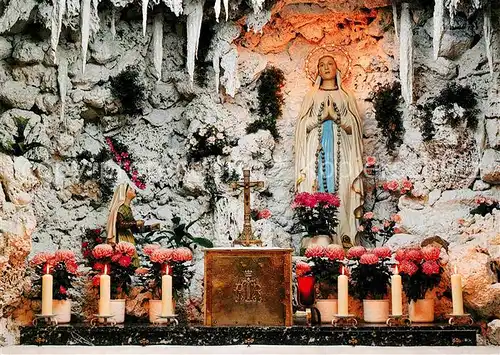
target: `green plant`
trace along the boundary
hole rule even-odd
[[[24,134],[27,124],[29,120],[25,118],[21,117],[13,117],[16,127],[16,132],[13,136],[15,141],[1,142],[0,148],[0,152],[10,155],[18,156],[22,156],[29,151],[35,148],[44,146],[38,142],[25,143],[26,138]]]
[[[240,174],[235,171],[237,170],[233,169],[229,169],[227,162],[225,162],[223,166],[223,170],[221,176],[220,175],[221,182],[226,183],[227,183],[240,180]]]
[[[395,83],[385,85],[379,88],[374,94],[373,100],[375,112],[375,118],[377,122],[377,127],[381,130],[382,134],[385,138],[385,145],[387,150],[392,154],[394,154],[395,149],[401,145],[403,141],[403,136],[405,131],[403,125],[402,112],[398,109],[401,98],[401,86],[399,82],[393,82]]]
[[[145,86],[141,80],[138,68],[134,66],[129,66],[116,76],[110,79],[111,85],[111,91],[115,98],[119,99],[123,108],[123,112],[129,114],[136,114],[141,113],[143,104],[146,97],[145,90]]]
[[[246,131],[248,133],[256,133],[259,129],[268,130],[277,141],[280,137],[276,125],[276,120],[282,116],[282,107],[284,102],[282,90],[285,78],[282,70],[274,67],[270,67],[263,71],[261,75],[258,91],[258,98],[259,104],[258,113],[261,118],[248,125]]]

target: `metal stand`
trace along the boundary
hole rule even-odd
[[[358,322],[354,315],[353,314],[345,315],[340,315],[336,314],[332,320],[332,325],[336,327],[339,326],[344,326],[344,325],[356,327],[358,323]]]
[[[177,326],[179,323],[177,319],[177,315],[173,314],[175,315],[161,316],[163,315],[157,315],[156,320],[152,323],[155,325],[159,325],[166,324],[170,326],[170,325]],[[162,320],[166,320],[166,322],[162,322]]]
[[[90,323],[92,327],[94,327],[98,325],[109,325],[114,326],[117,324],[116,320],[112,319],[111,318],[115,317],[112,315],[101,315],[97,314],[91,319]],[[100,321],[102,318],[103,322],[101,323]]]
[[[388,319],[386,321],[386,325],[391,326],[410,326],[412,322],[411,322],[410,318],[406,315],[390,315]]]
[[[58,322],[55,314],[46,314],[48,315],[40,314],[36,314],[35,317],[32,322],[33,325],[36,326],[40,323],[40,321],[44,322],[47,325],[57,326]]]
[[[461,314],[459,315],[449,314],[446,316],[450,319],[448,319],[448,323],[451,325],[473,325],[474,321],[470,314]]]

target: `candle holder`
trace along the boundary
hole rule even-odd
[[[104,326],[109,325],[114,326],[117,324],[116,320],[112,319],[115,316],[111,315],[101,315],[97,314],[91,319],[90,323],[92,327],[95,327],[99,325],[103,325]],[[102,318],[103,322],[101,323],[100,321]]]
[[[452,314],[447,314],[448,319],[448,323],[451,325],[473,325],[474,321],[471,315],[469,314],[456,314],[458,315]]]
[[[175,315],[169,315],[165,316],[159,315],[156,316],[156,320],[152,323],[155,325],[161,325],[165,324],[169,326],[177,326],[179,323],[177,319],[177,315],[173,314]],[[166,320],[166,322],[162,322],[162,320]]]
[[[410,318],[406,315],[389,315],[389,317],[386,321],[386,325],[389,326],[410,326],[412,322],[411,322]]]
[[[35,317],[32,322],[33,326],[36,326],[42,322],[47,325],[57,326],[58,324],[58,322],[55,314],[36,314]]]
[[[332,320],[332,326],[336,327],[341,326],[351,326],[356,327],[358,323],[357,318],[356,320],[355,315],[351,314],[345,315],[340,315],[336,314]]]

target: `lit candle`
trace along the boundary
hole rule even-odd
[[[170,273],[170,268],[168,263],[165,268],[165,273],[162,277],[162,286],[161,291],[162,289],[161,306],[161,316],[165,317],[166,316],[170,316],[173,314],[172,309],[172,276],[168,273]]]
[[[395,273],[391,277],[391,293],[392,299],[391,297],[392,307],[392,315],[402,315],[402,281],[401,277],[398,272],[398,267],[396,264]]]
[[[107,273],[107,264],[104,268],[104,273],[100,277],[100,288],[99,311],[99,315],[110,315],[111,312],[110,307],[110,277]]]
[[[343,316],[347,316],[348,314],[348,278],[345,274],[344,266],[342,266],[342,273],[338,278],[338,315]]]
[[[53,277],[50,273],[50,266],[46,264],[46,274],[42,276],[42,315],[52,315],[53,313],[52,307],[53,297]]]
[[[461,275],[457,273],[457,269],[456,264],[454,268],[454,273],[451,277],[452,296],[453,306],[453,315],[463,315],[464,313],[463,305],[462,284],[462,279]]]

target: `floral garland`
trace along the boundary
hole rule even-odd
[[[139,189],[143,190],[146,188],[145,179],[145,175],[139,176],[138,170],[134,168],[133,163],[132,155],[128,152],[128,148],[122,143],[118,141],[111,137],[107,137],[106,142],[112,154],[113,161],[114,161],[126,172],[128,176],[131,180]]]

